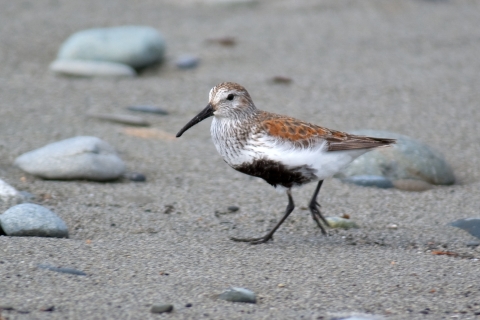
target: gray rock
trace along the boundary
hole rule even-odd
[[[130,173],[126,173],[122,176],[126,179],[131,180],[129,181],[140,182],[144,182],[146,181],[146,177],[144,174],[140,173],[132,172],[128,172]]]
[[[141,105],[137,106],[130,106],[126,108],[131,111],[140,112],[151,113],[161,115],[168,115],[168,111],[165,110],[154,106],[144,105]]]
[[[466,219],[461,219],[454,221],[449,224],[452,226],[457,227],[466,231],[475,237],[480,238],[480,218],[464,218]]]
[[[365,130],[353,131],[353,134],[384,138],[393,138],[397,139],[397,143],[391,147],[387,148],[380,148],[366,153],[355,160],[345,169],[336,175],[337,178],[343,178],[366,175],[373,176],[381,176],[390,179],[391,181],[405,179],[421,180],[433,185],[451,185],[456,181],[452,170],[441,154],[421,142],[400,134],[385,131]]]
[[[218,298],[224,300],[234,302],[256,303],[256,297],[255,293],[247,289],[236,287],[232,287],[219,295]]]
[[[54,213],[48,209],[39,205],[28,203],[17,205],[9,209],[0,215],[0,224],[6,235],[11,236],[28,236],[47,237],[68,238],[68,229],[65,223]]]
[[[62,45],[57,56],[59,60],[86,60],[116,62],[117,63],[128,65],[134,68],[142,68],[161,61],[164,56],[166,46],[165,41],[161,34],[153,28],[145,26],[120,26],[120,27],[89,29],[78,32],[70,36]]]
[[[136,76],[136,71],[131,67],[127,65],[113,62],[101,61],[89,61],[68,59],[70,60],[56,60],[50,64],[50,70],[56,73],[72,76],[83,77],[132,77]]]
[[[22,203],[24,200],[24,198],[21,193],[11,186],[4,181],[0,179],[0,203],[3,206],[9,207],[18,204]]]
[[[381,176],[363,175],[359,175],[357,176],[352,176],[342,179],[340,179],[344,182],[350,183],[362,186],[368,186],[382,188],[391,188],[394,186],[391,180],[387,178]]]
[[[38,268],[57,272],[62,273],[77,275],[85,276],[88,275],[84,272],[76,269],[70,268],[63,268],[55,267],[50,265],[44,264],[40,264],[39,263]]]
[[[200,60],[198,57],[191,55],[182,55],[184,56],[180,56],[175,62],[175,65],[180,69],[189,69],[196,68],[198,65]]]
[[[152,305],[150,312],[153,313],[164,313],[173,311],[173,305],[169,304],[160,304],[156,305]]]
[[[149,126],[150,124],[149,122],[144,119],[144,118],[132,115],[124,114],[119,114],[97,113],[88,113],[87,116],[103,120],[119,123],[136,126]]]
[[[20,156],[16,159],[14,164],[24,171],[33,175],[48,179],[85,179],[97,181],[104,181],[116,179],[122,175],[125,171],[125,165],[116,153],[112,146],[99,138],[88,136],[80,136],[68,139],[49,144],[43,147],[26,153]]]

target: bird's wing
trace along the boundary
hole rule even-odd
[[[265,112],[262,112],[259,119],[261,124],[258,129],[264,133],[270,136],[296,145],[300,145],[306,147],[312,147],[317,144],[327,142],[328,151],[335,151],[361,149],[369,149],[383,146],[387,146],[395,143],[395,139],[378,138],[354,135],[343,132],[330,129],[312,124],[293,118]]]

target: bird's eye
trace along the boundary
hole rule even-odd
[[[230,94],[227,96],[227,100],[228,100],[232,101],[234,98],[234,94]]]

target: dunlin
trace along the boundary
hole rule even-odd
[[[236,170],[246,174],[261,178],[274,187],[286,190],[288,203],[285,214],[270,232],[260,238],[230,238],[236,241],[249,242],[253,244],[263,243],[273,239],[273,235],[294,209],[294,204],[291,193],[291,188],[300,186],[313,181],[319,181],[309,204],[309,208],[313,219],[324,234],[326,234],[325,227],[329,225],[320,212],[317,198],[324,179],[332,176],[361,155],[375,148],[388,146],[396,142],[392,139],[359,136],[325,128],[286,116],[257,110],[247,90],[239,84],[227,82],[218,85],[210,89],[208,106],[189,122],[175,136],[180,137],[185,131],[208,117],[214,116],[211,126],[211,135],[216,148],[227,164]]]

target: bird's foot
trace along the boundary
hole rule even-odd
[[[229,238],[233,241],[240,242],[247,242],[253,245],[255,244],[259,244],[268,242],[269,240],[273,240],[273,236],[269,235],[267,235],[262,237],[256,238],[239,238],[231,237]]]
[[[327,235],[327,233],[320,221],[321,221],[328,227],[330,227],[327,221],[323,216],[318,208],[320,206],[316,201],[311,203],[310,204],[309,209],[310,209],[312,216],[317,225],[321,230],[324,235]]]

